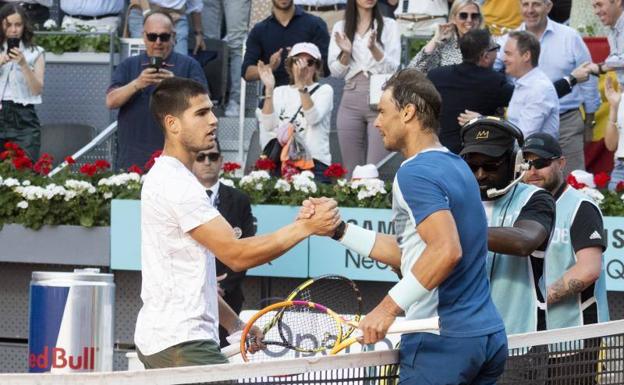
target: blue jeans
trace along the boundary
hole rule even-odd
[[[616,159],[614,162],[614,167],[611,173],[611,179],[608,186],[609,190],[614,191],[616,190],[616,187],[619,181],[624,181],[624,161],[622,160]]]
[[[175,23],[176,41],[174,47],[174,51],[184,55],[188,55],[188,33],[189,31],[188,16],[184,15]],[[140,8],[134,7],[130,12],[128,19],[128,25],[130,37],[135,38],[142,38],[143,28],[143,17]]]
[[[245,38],[247,34],[250,12],[251,0],[203,0],[204,6],[202,13],[202,24],[205,38],[221,40],[221,27],[224,15],[226,26],[226,35],[224,38],[229,48],[229,101],[238,103],[240,98],[240,94],[242,55],[242,50]]]

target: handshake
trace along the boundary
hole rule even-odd
[[[337,203],[334,199],[323,197],[317,198],[308,198],[303,202],[296,219],[305,225],[310,234],[322,236],[333,236],[342,221],[338,210]]]

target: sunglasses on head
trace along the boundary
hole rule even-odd
[[[473,20],[479,19],[481,18],[481,14],[479,13],[459,12],[458,15],[460,20],[467,20],[469,17],[470,15],[470,19]]]
[[[204,162],[206,158],[211,162],[215,162],[219,160],[221,155],[219,154],[221,153],[216,153],[212,152],[214,153],[199,153],[196,158],[197,163],[198,162]]]
[[[477,172],[480,168],[481,169],[485,172],[497,172],[502,164],[504,163],[506,159],[504,158],[496,162],[490,162],[479,164],[472,163],[468,163],[469,166],[473,173]]]
[[[153,33],[146,33],[146,37],[148,41],[152,42],[156,42],[158,38],[162,42],[168,42],[170,39],[172,35],[169,33],[159,33],[161,34]]]
[[[532,166],[533,167],[537,170],[539,170],[550,166],[554,160],[559,159],[557,158],[552,158],[548,159],[540,158],[535,158],[537,159],[529,160],[525,160],[527,161],[529,165],[529,170]]]

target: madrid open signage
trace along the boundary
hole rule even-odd
[[[261,276],[302,278],[327,274],[340,274],[355,280],[384,281],[391,282],[398,278],[389,266],[353,252],[329,238],[314,236],[296,246],[283,256],[272,262],[249,270],[248,275]],[[130,200],[113,200],[111,216],[111,268],[119,270],[140,270],[140,201]],[[613,291],[624,291],[624,217],[605,217],[604,222],[608,246],[604,254],[604,262],[607,275],[607,289]],[[391,219],[391,210],[383,209],[349,208],[340,208],[341,216],[346,221],[379,232],[393,234],[394,229]],[[257,205],[252,208],[257,221],[258,234],[269,233],[293,221],[298,211],[297,207],[273,205]]]

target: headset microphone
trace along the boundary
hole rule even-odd
[[[498,189],[494,188],[488,189],[486,193],[489,199],[490,198],[494,198],[505,194],[511,190],[514,186],[521,182],[523,178],[526,173],[526,170],[523,170],[517,178],[512,181],[509,185],[502,189]]]

